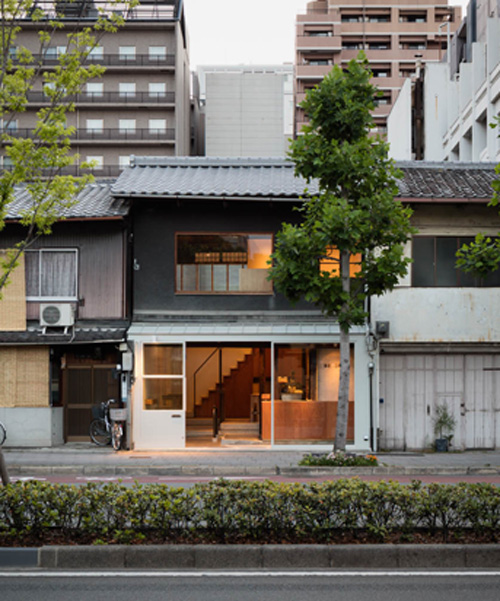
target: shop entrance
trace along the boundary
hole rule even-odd
[[[261,423],[261,401],[270,398],[271,380],[270,345],[233,344],[199,344],[187,345],[186,355],[187,433],[188,444],[193,445],[212,443],[223,444],[250,443],[260,441],[262,436]]]

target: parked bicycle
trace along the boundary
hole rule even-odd
[[[6,439],[7,435],[6,428],[2,422],[0,422],[0,445],[1,447],[4,443]]]
[[[116,451],[120,450],[123,441],[124,425],[127,416],[127,412],[126,408],[120,409],[110,407],[116,402],[113,398],[106,401],[102,401],[100,405],[92,407],[92,414],[94,418],[90,425],[90,436],[92,441],[99,446],[105,446],[111,443],[113,449]]]

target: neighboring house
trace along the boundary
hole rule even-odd
[[[298,105],[303,100],[308,89],[317,85],[335,64],[344,68],[349,60],[357,57],[360,50],[365,51],[373,76],[373,82],[383,93],[373,114],[378,133],[385,133],[387,117],[406,78],[415,73],[419,61],[427,64],[439,62],[444,54],[450,36],[460,24],[461,12],[460,7],[448,5],[448,1],[421,0],[417,3],[406,0],[380,0],[374,1],[344,0],[317,0],[307,3],[307,13],[297,15],[295,93],[296,102],[295,135],[299,134],[306,119],[304,112]]]
[[[292,162],[267,159],[141,159],[124,172],[112,188],[114,197],[131,201],[134,279],[132,323],[127,336],[135,355],[134,385],[131,392],[132,442],[136,449],[182,448],[187,444],[198,444],[197,434],[211,435],[211,415],[215,406],[225,443],[237,440],[295,446],[331,444],[337,404],[339,325],[305,303],[293,307],[274,291],[266,276],[266,266],[280,223],[301,217],[294,209],[306,184],[294,175]],[[353,367],[348,436],[350,449],[376,448],[379,428],[381,448],[424,448],[432,443],[431,427],[436,404],[447,401],[466,414],[461,428],[476,434],[455,434],[457,447],[500,446],[500,422],[495,435],[482,439],[480,423],[493,427],[500,407],[500,323],[497,312],[500,301],[500,274],[483,283],[454,271],[454,252],[479,231],[498,232],[500,221],[495,210],[486,206],[492,194],[493,165],[402,164],[404,178],[399,182],[400,200],[415,208],[413,221],[420,231],[406,249],[414,262],[406,279],[392,293],[371,300],[371,323],[352,330]],[[314,182],[307,187],[314,194]]]
[[[373,326],[378,321],[389,322],[388,334],[380,341],[378,364],[380,387],[376,394],[380,449],[419,449],[431,447],[434,441],[433,422],[437,405],[446,404],[457,421],[452,444],[455,449],[500,448],[500,269],[483,281],[455,269],[455,252],[465,242],[469,242],[479,230],[493,237],[500,231],[499,209],[486,206],[491,197],[491,182],[495,175],[492,164],[403,163],[404,178],[400,185],[402,201],[409,202],[414,210],[413,223],[419,229],[408,246],[408,253],[413,259],[408,275],[395,290],[371,301]]]
[[[205,129],[205,155],[215,157],[275,157],[284,158],[293,134],[293,64],[283,65],[217,66],[198,66],[199,93],[201,103],[204,108]]]
[[[140,1],[124,14],[125,23],[117,32],[104,34],[88,57],[88,63],[102,65],[107,69],[102,77],[88,82],[80,94],[73,99],[76,109],[68,114],[68,125],[76,128],[71,138],[72,150],[80,155],[80,161],[94,161],[93,173],[97,176],[116,176],[129,162],[130,155],[190,155],[190,83],[188,39],[182,0],[160,0],[154,2]],[[34,53],[34,61],[49,72],[57,63],[58,57],[66,51],[67,34],[90,26],[100,12],[120,9],[101,0],[76,0],[66,3],[55,0],[42,1],[36,0],[34,4],[45,13],[48,21],[57,11],[63,27],[54,31],[53,36],[43,55],[39,54],[39,32],[46,24],[45,20],[32,20],[31,12],[21,19],[16,44],[27,48]],[[8,126],[8,134],[30,137],[36,120],[36,112],[49,104],[39,77],[33,90],[28,93],[28,106]],[[17,54],[17,47],[12,47],[9,52],[15,62]],[[10,167],[9,157],[2,156],[2,166]]]
[[[92,405],[109,398],[121,398],[120,380],[122,376],[117,368],[122,362],[120,343],[124,343],[128,312],[126,289],[128,234],[126,217],[127,204],[111,197],[109,183],[87,185],[72,208],[64,211],[65,220],[54,225],[52,234],[40,237],[25,253],[0,301],[0,420],[6,424],[8,435],[7,444],[13,446],[51,446],[67,441],[88,440]],[[24,234],[24,229],[17,222],[20,214],[29,204],[29,196],[22,187],[15,190],[15,200],[8,207],[7,224],[0,237],[0,249],[10,249]]]

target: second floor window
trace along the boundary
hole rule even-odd
[[[481,279],[456,268],[456,253],[459,248],[473,241],[473,237],[433,236],[417,236],[413,238],[412,267],[412,286],[417,287],[463,287],[500,286],[500,269],[494,272],[486,278]]]
[[[136,91],[136,84],[134,83],[119,83],[119,93],[120,97],[125,98],[131,98],[135,97]]]
[[[77,249],[50,249],[30,250],[25,252],[26,280],[26,294],[27,300],[77,300]]]
[[[176,239],[176,292],[185,293],[215,293],[272,294],[272,283],[267,281],[269,257],[272,251],[272,234],[177,234]]]

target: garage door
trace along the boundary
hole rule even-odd
[[[486,449],[500,447],[500,354],[465,354],[435,355],[415,354],[399,355],[383,354],[380,361],[380,411],[379,415],[380,435],[379,442],[380,448],[403,450],[429,448],[434,442],[433,419],[437,405],[446,404],[457,422],[452,445],[457,449]]]

